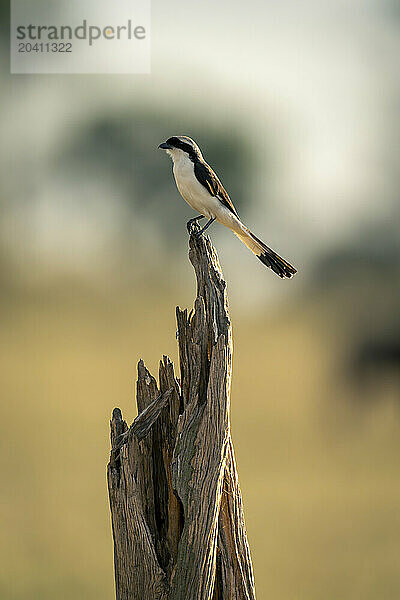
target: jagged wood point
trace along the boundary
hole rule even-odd
[[[196,273],[197,293],[193,312],[176,309],[181,381],[175,377],[173,365],[166,355],[160,362],[159,385],[140,360],[138,367],[137,394],[138,416],[129,429],[118,408],[114,409],[111,422],[111,455],[107,470],[114,548],[116,600],[255,600],[254,578],[245,526],[242,502],[230,430],[230,398],[232,355],[232,331],[229,317],[225,283],[215,250],[208,237],[199,237],[192,231],[189,240],[189,257]]]

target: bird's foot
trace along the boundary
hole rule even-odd
[[[197,235],[200,229],[200,227],[196,218],[192,219],[190,219],[187,223],[187,229],[189,234]]]
[[[208,221],[205,226],[200,229],[197,227],[195,232],[193,232],[193,234],[197,239],[203,236],[203,234],[214,221],[216,220],[215,217],[211,217]]]

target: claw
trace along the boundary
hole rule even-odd
[[[211,217],[204,227],[200,229],[197,228],[197,231],[193,234],[198,238],[202,236],[202,235],[215,220],[216,220],[215,217]]]
[[[197,221],[197,219],[192,219],[188,221],[186,226],[189,234],[194,234],[194,235],[199,231],[200,227]]]
[[[204,218],[204,215],[198,215],[188,221],[186,226],[189,234],[195,233],[194,232],[194,231],[198,231],[199,227],[200,227],[198,221]]]

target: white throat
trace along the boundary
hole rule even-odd
[[[173,148],[174,149],[168,149],[167,152],[174,162],[176,162],[186,158],[188,159],[189,158],[187,154],[188,153],[183,152],[182,150]]]
[[[193,163],[189,157],[188,154],[178,149],[171,149],[173,150],[168,149],[167,152],[171,158],[174,164],[174,168],[181,169],[190,167],[193,171]]]

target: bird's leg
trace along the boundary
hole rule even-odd
[[[187,222],[187,229],[190,234],[194,223],[197,223],[197,221],[204,218],[204,215],[199,215],[191,219]]]
[[[203,228],[197,232],[196,231],[196,236],[201,236],[204,232],[215,220],[215,218],[210,218],[209,220]]]

